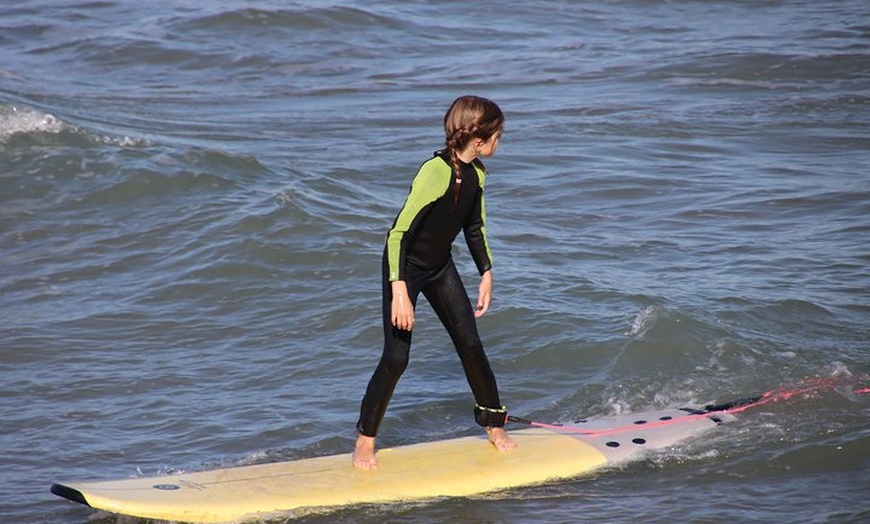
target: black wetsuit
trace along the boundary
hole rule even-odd
[[[392,295],[391,281],[402,280],[406,282],[410,299],[414,308],[420,292],[424,294],[451,337],[476,400],[475,417],[479,424],[487,426],[501,426],[506,413],[500,403],[495,379],[478,334],[472,305],[452,259],[451,246],[461,229],[480,275],[491,269],[492,261],[486,238],[483,190],[486,171],[471,164],[462,164],[462,180],[458,198],[454,194],[454,176],[443,152],[436,152],[435,156],[421,166],[412,184],[410,192],[388,235],[383,258],[383,323],[385,343],[380,361],[368,385],[361,407],[358,430],[362,435],[375,436],[397,383],[408,363],[412,332],[396,328],[391,321]]]

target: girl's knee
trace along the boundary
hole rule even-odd
[[[455,348],[462,358],[470,358],[478,360],[482,357],[485,358],[483,346],[480,338],[476,336],[472,337],[460,338],[455,341]]]
[[[391,376],[398,377],[404,372],[408,365],[409,361],[409,356],[407,353],[392,352],[383,354],[383,364],[389,372]]]

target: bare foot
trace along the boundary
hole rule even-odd
[[[517,445],[506,433],[503,428],[486,428],[487,435],[490,441],[499,452],[508,452],[516,449]]]
[[[353,466],[358,469],[367,470],[372,470],[377,469],[377,460],[375,456],[375,438],[359,434],[352,457]]]

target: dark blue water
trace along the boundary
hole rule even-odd
[[[54,480],[119,478],[348,452],[352,446],[359,399],[380,352],[379,267],[382,242],[417,166],[442,144],[441,117],[454,97],[471,92],[497,100],[509,118],[499,153],[488,162],[488,229],[495,258],[495,300],[479,327],[511,413],[546,421],[728,400],[818,377],[841,385],[746,413],[712,436],[594,477],[473,498],[350,509],[298,519],[308,522],[751,522],[854,523],[870,521],[870,400],[849,390],[866,385],[870,358],[870,10],[864,1],[703,1],[525,2],[507,6],[453,2],[162,2],[41,0],[0,6],[0,512],[6,522],[128,522],[56,498],[47,491]],[[409,370],[399,384],[379,438],[384,446],[474,434],[468,388],[446,335],[427,306],[422,306]],[[473,295],[477,284],[470,258],[461,246],[455,253]]]

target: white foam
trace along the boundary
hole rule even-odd
[[[69,127],[54,115],[26,107],[12,106],[0,106],[0,143],[4,143],[16,134],[36,132],[58,134]]]
[[[654,306],[647,306],[638,313],[630,325],[630,329],[625,332],[625,336],[642,338],[644,334],[655,325],[656,321],[661,317],[663,311],[660,307]]]
[[[845,364],[839,361],[833,361],[828,367],[829,376],[836,378],[837,377],[851,377],[854,375],[852,373]]]
[[[79,128],[62,120],[54,115],[25,106],[10,106],[0,105],[0,144],[8,142],[10,138],[17,134],[37,133],[58,134],[65,131],[82,134],[94,142],[122,147],[142,147],[150,145],[150,141],[146,139],[126,136],[118,136],[98,135]]]

